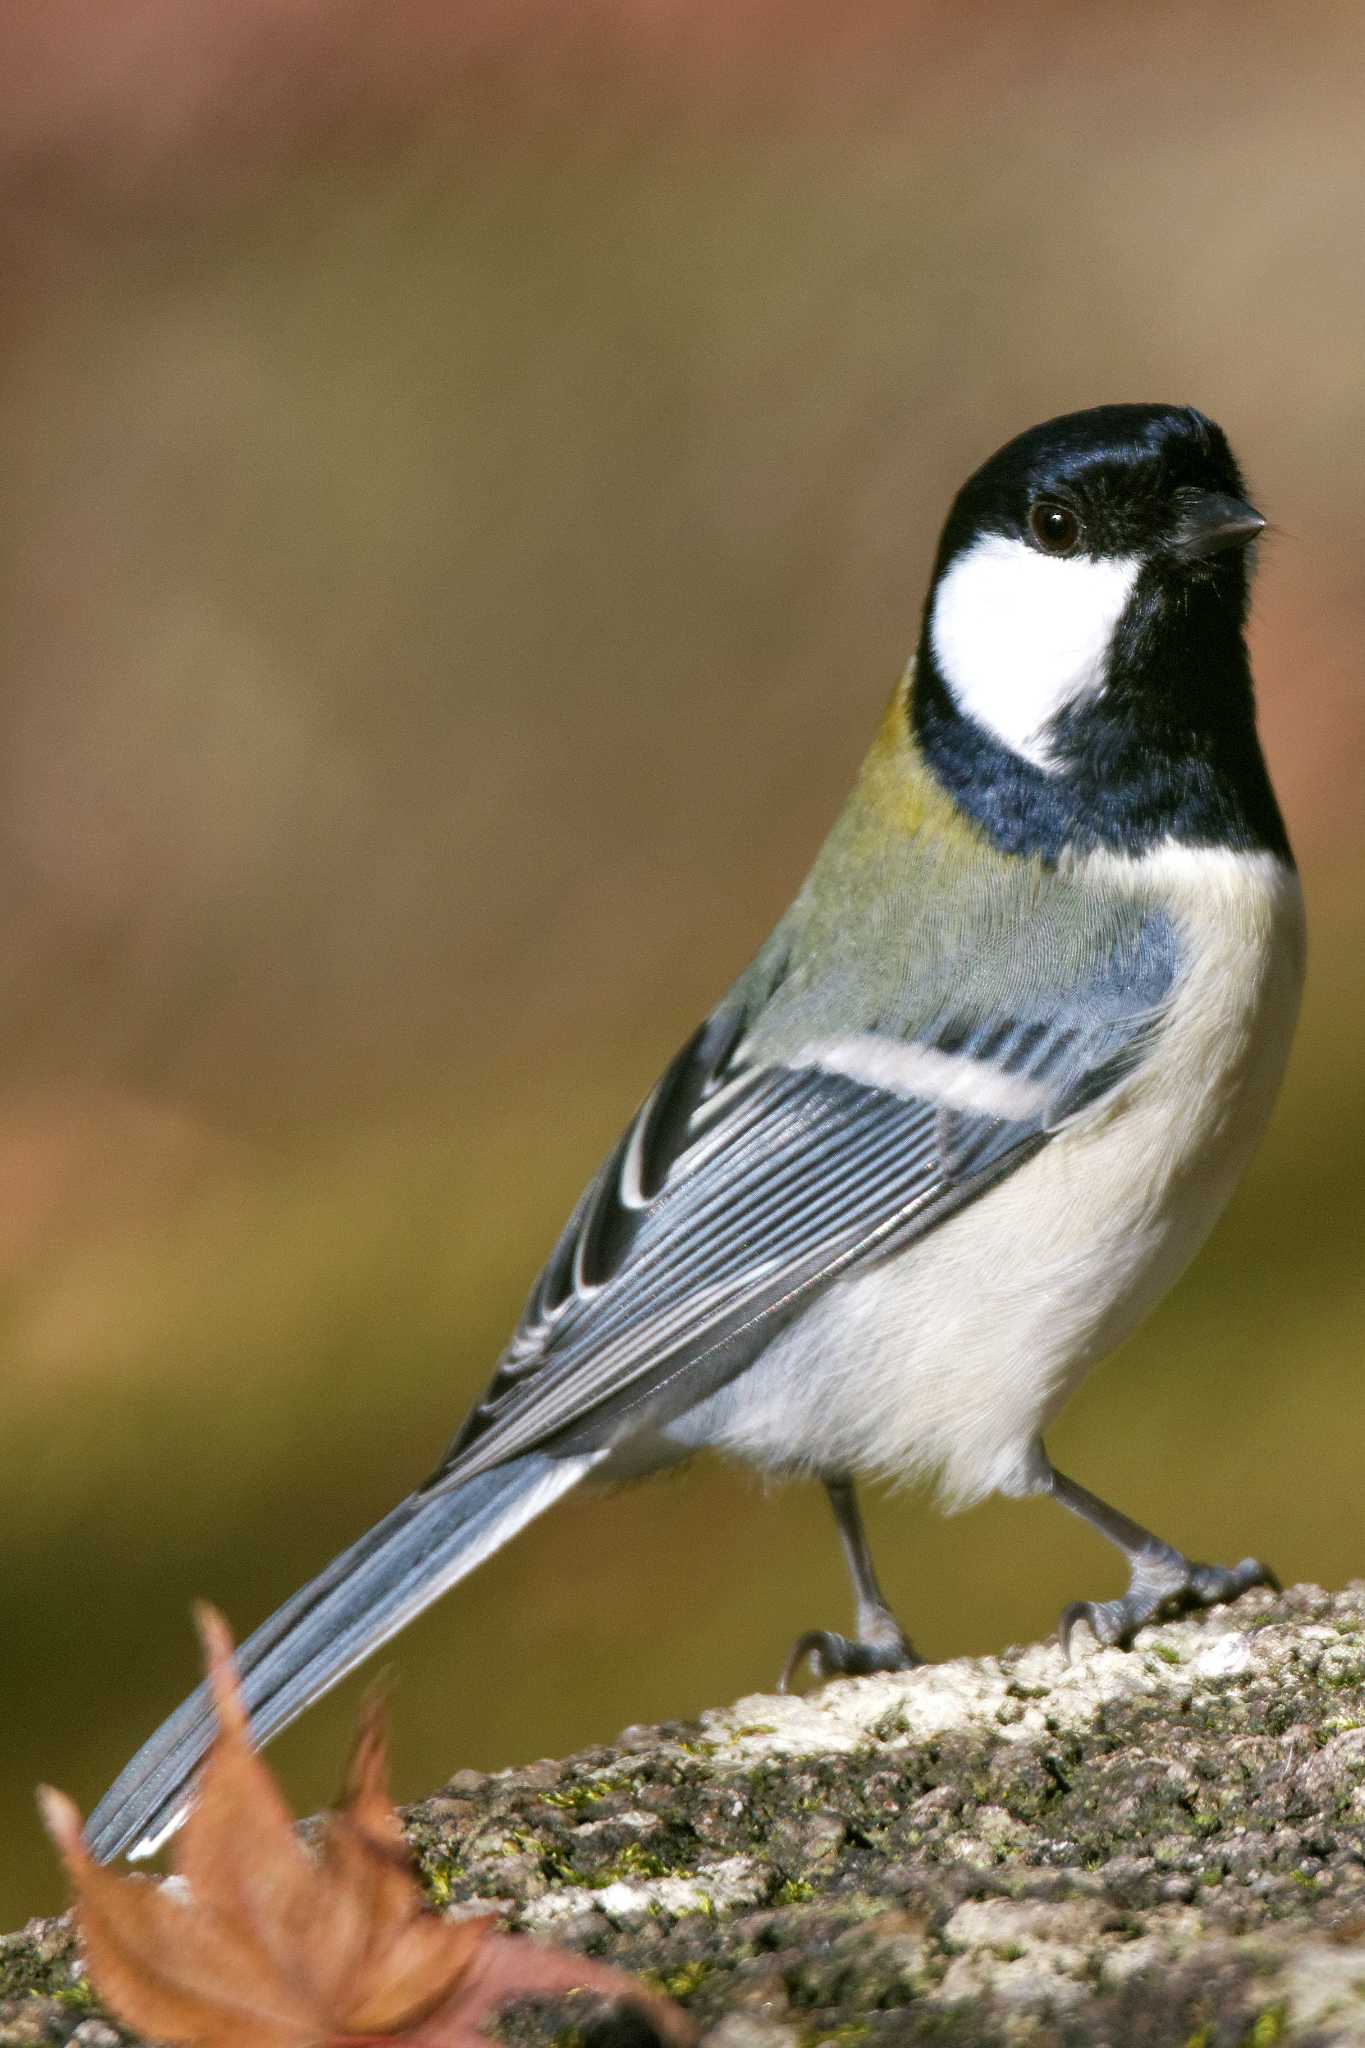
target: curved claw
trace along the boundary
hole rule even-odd
[[[778,1693],[787,1693],[804,1663],[809,1665],[811,1674],[817,1684],[842,1676],[863,1676],[914,1668],[922,1661],[904,1639],[879,1643],[850,1638],[829,1630],[812,1630],[802,1634],[792,1647],[778,1682]]]
[[[1236,1567],[1191,1563],[1183,1580],[1175,1585],[1153,1586],[1144,1590],[1134,1583],[1122,1598],[1105,1602],[1074,1601],[1064,1609],[1058,1624],[1058,1637],[1066,1663],[1074,1661],[1073,1640],[1076,1628],[1084,1621],[1100,1647],[1130,1647],[1139,1629],[1150,1621],[1230,1602],[1254,1587],[1263,1586],[1278,1592],[1281,1586],[1273,1570],[1253,1558],[1245,1558]]]
[[[1077,1627],[1084,1622],[1100,1647],[1127,1647],[1136,1626],[1125,1631],[1124,1600],[1107,1602],[1078,1601],[1068,1604],[1059,1619],[1057,1632],[1065,1663],[1074,1662],[1073,1638]]]
[[[1256,1587],[1265,1587],[1274,1592],[1282,1591],[1279,1579],[1272,1569],[1256,1559],[1248,1557],[1232,1567],[1196,1564],[1192,1570],[1187,1604],[1207,1607],[1235,1599],[1242,1593]]]
[[[778,1693],[787,1694],[802,1665],[809,1664],[811,1675],[818,1684],[842,1671],[841,1652],[850,1647],[849,1640],[833,1632],[813,1630],[805,1632],[794,1643],[782,1668],[777,1687]]]

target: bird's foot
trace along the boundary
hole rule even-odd
[[[1057,1628],[1065,1660],[1072,1662],[1074,1631],[1084,1623],[1100,1647],[1129,1648],[1138,1630],[1152,1620],[1164,1619],[1231,1601],[1252,1587],[1263,1586],[1279,1592],[1279,1581],[1272,1570],[1254,1558],[1246,1558],[1234,1567],[1196,1563],[1173,1552],[1154,1563],[1141,1563],[1134,1568],[1128,1591],[1122,1598],[1104,1602],[1074,1602],[1064,1610]]]
[[[780,1693],[788,1693],[804,1666],[817,1685],[839,1676],[860,1676],[913,1669],[923,1662],[897,1624],[889,1617],[890,1626],[857,1639],[826,1630],[807,1631],[798,1638],[787,1659],[777,1686]]]

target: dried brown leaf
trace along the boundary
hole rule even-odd
[[[39,1807],[72,1883],[86,1971],[113,2013],[138,2032],[173,2042],[212,2041],[216,2048],[282,2048],[299,2040],[298,2028],[263,2004],[255,1971],[241,1976],[238,1941],[212,1917],[147,1879],[117,1876],[93,1863],[83,1843],[79,1813],[62,1794],[42,1787]]]
[[[118,1876],[94,1863],[84,1843],[79,1813],[62,1794],[43,1788],[40,1809],[70,1876],[88,1975],[112,2012],[128,2026],[162,2041],[205,2048],[359,2048],[359,2043],[398,2039],[415,2048],[486,2048],[478,2023],[507,2001],[580,1989],[636,2003],[669,2042],[691,2043],[695,2032],[680,2010],[617,1971],[561,1949],[494,1932],[492,1919],[446,1921],[429,1910],[415,1880],[388,1786],[383,1711],[376,1702],[365,1710],[347,1772],[342,1803],[326,1822],[317,1858],[305,1852],[276,1782],[251,1744],[225,1623],[211,1608],[196,1611],[220,1730],[204,1766],[176,1860],[188,1898],[143,1878]]]

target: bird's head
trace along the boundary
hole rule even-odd
[[[1028,430],[998,451],[967,480],[948,513],[925,606],[912,711],[918,741],[947,788],[1005,850],[1056,854],[1069,844],[1106,843],[1130,850],[1157,837],[1216,832],[1210,816],[1235,783],[1262,780],[1242,630],[1248,604],[1248,547],[1263,528],[1222,430],[1193,407],[1116,404],[1062,417]]]

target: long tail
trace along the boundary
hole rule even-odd
[[[365,1658],[581,1479],[595,1461],[591,1455],[557,1458],[534,1452],[445,1490],[410,1496],[289,1600],[239,1648],[236,1660],[255,1738],[262,1743],[293,1720]],[[104,1862],[125,1851],[134,1858],[149,1855],[179,1826],[188,1809],[191,1781],[213,1738],[215,1725],[205,1686],[198,1688],[131,1760],[91,1815],[85,1834],[93,1855]]]

